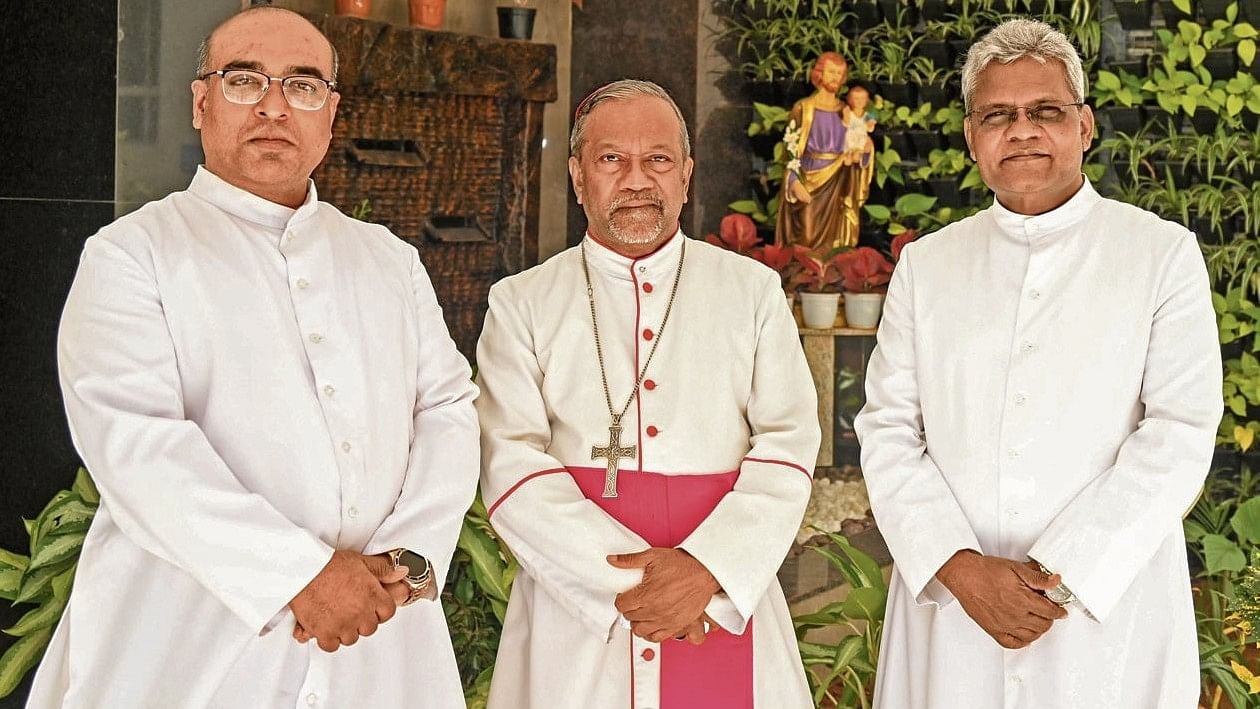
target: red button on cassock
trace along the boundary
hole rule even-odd
[[[642,287],[645,293],[653,293],[653,287],[651,283],[644,283]]]
[[[643,329],[643,335],[644,339],[649,341],[655,336],[651,329]]]
[[[645,390],[651,391],[656,388],[656,384],[653,379],[648,379],[643,382],[643,386]]]
[[[658,435],[659,431],[655,426],[649,426],[646,428],[646,432],[649,437],[654,437]]]
[[[642,659],[649,662],[653,660],[655,656],[655,652],[650,648],[646,648],[641,654]]]

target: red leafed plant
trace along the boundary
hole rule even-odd
[[[844,292],[853,293],[884,293],[893,271],[893,264],[879,251],[870,247],[859,247],[836,256]]]
[[[840,259],[847,251],[822,247],[812,250],[803,250],[795,256],[803,268],[800,278],[806,292],[815,293],[835,293],[841,290],[839,286],[842,278],[840,267]]]
[[[917,237],[917,229],[907,229],[900,234],[894,237],[890,245],[890,249],[892,261],[895,265],[899,260],[902,249]]]
[[[769,245],[753,250],[750,256],[774,270],[779,274],[781,281],[781,286],[785,292],[792,293],[801,287],[804,268],[798,257],[808,253],[807,249],[798,245]]]
[[[704,239],[709,243],[743,255],[750,255],[754,248],[758,247],[761,243],[756,233],[756,226],[752,219],[744,214],[732,213],[722,218],[719,227],[719,234],[709,234]]]

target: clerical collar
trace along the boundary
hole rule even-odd
[[[652,252],[644,256],[634,258],[620,254],[593,238],[588,231],[580,245],[585,251],[591,268],[611,277],[623,280],[653,281],[672,276],[683,240],[687,238],[683,233],[680,226],[669,240]]]
[[[273,202],[228,183],[200,164],[187,191],[236,217],[264,226],[282,230],[290,224],[304,219],[317,210],[317,194],[313,181],[308,180],[308,190],[305,202],[297,210]]]
[[[1061,231],[1075,226],[1085,219],[1094,206],[1101,200],[1088,178],[1085,178],[1080,188],[1067,202],[1055,209],[1043,214],[1032,216],[1015,213],[1002,205],[995,199],[990,211],[998,228],[1009,235],[1022,239],[1031,239]]]

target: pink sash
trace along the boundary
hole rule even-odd
[[[691,475],[665,475],[657,473],[623,471],[618,477],[618,498],[603,498],[604,468],[567,467],[585,496],[615,519],[656,547],[674,547],[681,543],[711,512],[736,483],[740,472]],[[702,645],[696,647],[685,641],[668,640],[660,645],[661,709],[753,709],[753,665],[752,624],[751,620],[744,633],[738,637],[716,626],[711,629]]]

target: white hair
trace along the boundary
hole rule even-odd
[[[685,121],[678,106],[666,91],[659,85],[650,81],[631,79],[623,79],[601,86],[583,99],[576,109],[570,139],[570,156],[579,158],[583,145],[587,116],[601,103],[612,100],[626,100],[646,96],[662,99],[669,105],[676,117],[679,125],[680,141],[684,157],[691,157],[691,148],[689,135]]]
[[[1030,57],[1044,64],[1049,59],[1059,60],[1065,69],[1066,81],[1076,103],[1083,103],[1086,95],[1086,80],[1081,60],[1076,50],[1065,35],[1044,22],[1025,19],[1013,19],[1002,23],[990,31],[968,50],[961,77],[964,106],[969,111],[980,73],[994,60],[1002,64],[1009,64],[1024,57]]]

